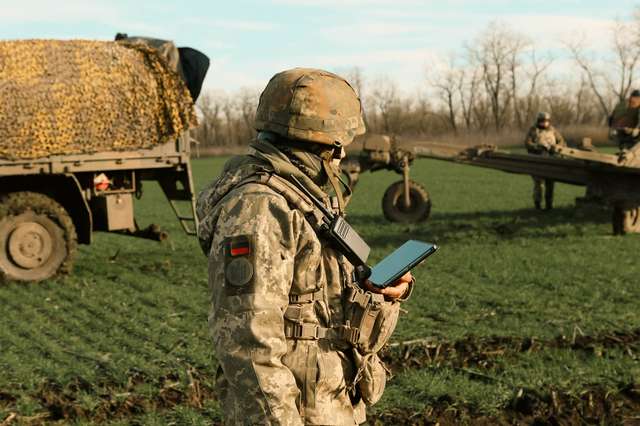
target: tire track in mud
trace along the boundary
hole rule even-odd
[[[540,340],[529,337],[502,337],[498,336],[490,337],[478,337],[470,336],[453,342],[441,341],[434,339],[420,339],[391,343],[381,354],[382,359],[392,371],[396,372],[408,369],[429,366],[473,367],[485,369],[490,369],[494,367],[497,359],[511,357],[521,353],[528,353],[537,352],[547,349],[564,349],[583,352],[597,356],[604,356],[607,350],[621,350],[629,356],[636,358],[640,352],[640,328],[627,331],[614,331],[591,336],[578,334],[571,336],[561,335],[549,340]]]

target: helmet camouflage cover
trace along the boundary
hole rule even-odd
[[[256,113],[255,126],[256,130],[270,131],[287,138],[332,145],[338,142],[345,146],[352,142],[355,136],[364,134],[365,130],[360,100],[354,89],[345,79],[327,71],[305,68],[294,68],[274,75],[261,94]]]
[[[543,121],[548,121],[552,118],[551,117],[550,113],[546,112],[539,112],[537,116],[537,120],[538,122]]]

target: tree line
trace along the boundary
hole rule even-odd
[[[446,134],[492,133],[500,134],[506,131],[523,130],[531,125],[539,111],[550,111],[556,126],[602,126],[617,103],[625,100],[638,83],[638,68],[640,60],[640,8],[630,20],[618,20],[610,27],[607,53],[596,52],[581,38],[559,41],[560,53],[540,52],[534,40],[502,22],[492,22],[478,35],[440,63],[427,66],[425,90],[409,95],[402,93],[396,82],[384,76],[370,81],[358,66],[341,74],[350,81],[362,99],[367,127],[370,132],[419,137],[431,137]],[[205,146],[227,147],[247,144],[254,137],[253,122],[260,91],[244,88],[233,93],[207,92],[199,99],[200,124],[193,137]]]

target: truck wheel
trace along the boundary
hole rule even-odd
[[[411,205],[407,208],[404,203],[404,181],[399,181],[394,183],[385,191],[382,202],[382,207],[385,218],[390,221],[395,222],[417,222],[426,220],[429,217],[431,208],[431,201],[428,193],[423,186],[413,181],[409,181],[410,195]]]
[[[14,192],[0,198],[0,282],[9,280],[24,281],[40,281],[51,277],[58,273],[67,273],[71,272],[77,245],[77,236],[72,220],[64,208],[57,202],[45,195],[32,192]]]

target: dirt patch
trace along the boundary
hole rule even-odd
[[[453,342],[439,342],[433,339],[420,339],[392,344],[383,351],[381,358],[393,371],[430,366],[476,367],[489,369],[493,367],[497,358],[512,356],[519,353],[536,352],[545,349],[567,349],[586,352],[596,356],[604,356],[607,350],[614,349],[622,350],[632,356],[640,350],[640,328],[635,330],[610,332],[594,336],[582,335],[577,332],[572,336],[561,336],[548,340],[540,340],[528,337],[490,337],[486,338],[470,337]]]
[[[608,424],[631,425],[640,424],[640,386],[636,384],[619,385],[618,390],[613,392],[596,385],[582,391],[578,394],[569,393],[553,388],[548,389],[543,392],[522,390],[498,416],[487,416],[476,412],[473,407],[458,404],[444,397],[421,412],[409,412],[405,410],[393,410],[383,413],[372,414],[369,418],[371,424],[418,425],[438,425],[442,426],[466,424],[481,425],[561,425],[600,424],[604,421]]]
[[[215,398],[212,387],[208,384],[211,378],[191,367],[186,373],[187,379],[182,378],[177,374],[171,374],[153,379],[136,370],[130,373],[125,387],[111,383],[92,384],[81,378],[76,378],[63,386],[55,382],[46,382],[31,396],[35,399],[39,400],[44,411],[34,416],[26,417],[15,412],[13,403],[17,400],[16,396],[3,392],[0,407],[10,412],[10,417],[5,418],[6,424],[0,418],[0,425],[19,424],[37,425],[60,421],[64,423],[79,420],[87,420],[97,423],[102,423],[106,421],[134,417],[145,413],[164,410],[180,405],[201,409],[205,401]],[[141,393],[138,388],[146,386],[151,387],[151,391]]]
[[[21,416],[15,408],[20,396],[6,390],[0,391],[0,408],[9,413],[4,419],[0,418],[0,426],[18,424],[39,425],[57,421],[66,422],[85,420],[97,423],[118,419],[132,419],[141,414],[166,410],[178,406],[186,406],[201,410],[208,401],[215,398],[212,373],[189,367],[184,374],[170,373],[160,377],[150,377],[139,371],[130,371],[125,385],[112,383],[91,383],[78,377],[62,385],[52,381],[45,383],[29,396],[40,401],[42,411],[31,416]],[[609,424],[640,424],[640,384],[625,383],[612,390],[597,384],[587,387],[577,394],[557,388],[519,390],[498,416],[487,416],[471,405],[445,397],[436,400],[420,413],[399,409],[371,415],[371,424],[451,425],[464,424],[485,425],[516,424],[563,425],[599,423],[604,420]],[[515,337],[467,338],[454,342],[439,342],[423,340],[396,343],[385,350],[383,358],[394,372],[429,366],[492,368],[497,358],[525,352],[539,351],[545,348],[563,348],[588,352],[600,357],[610,348],[626,350],[631,356],[640,349],[640,329],[624,332],[615,332],[594,336],[561,336],[548,340]],[[219,419],[211,419],[212,424],[218,424]]]

